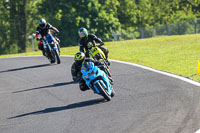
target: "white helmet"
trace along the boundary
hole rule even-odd
[[[43,19],[40,19],[38,23],[39,23],[39,25],[43,30],[46,26],[46,20],[42,18]]]

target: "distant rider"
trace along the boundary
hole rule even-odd
[[[80,28],[78,31],[78,32],[80,39],[79,41],[80,49],[81,52],[85,52],[86,53],[86,57],[89,57],[89,51],[88,51],[91,47],[96,46],[96,43],[100,43],[101,44],[97,46],[104,52],[104,53],[106,57],[107,62],[108,60],[107,61],[109,50],[101,45],[104,45],[104,42],[99,38],[95,35],[93,34],[88,34],[88,32],[86,28]]]
[[[79,52],[75,54],[74,61],[75,61],[72,66],[71,72],[73,80],[75,81],[79,81],[79,86],[81,91],[84,91],[89,89],[85,82],[82,78],[81,70],[82,64],[84,64],[86,62],[93,62],[95,66],[96,66],[102,70],[104,71],[105,68],[104,67],[102,63],[103,62],[97,61],[96,61],[90,58],[86,58],[85,54],[83,52]],[[112,78],[110,77],[109,78],[112,82]]]
[[[50,30],[52,30],[57,34],[60,32],[54,27],[48,23],[47,23],[45,19],[41,18],[43,19],[40,19],[38,23],[39,23],[39,25],[36,30],[36,38],[39,42],[40,41],[38,45],[38,49],[40,49],[45,57],[45,52],[43,46],[43,42],[42,44],[41,38],[43,38],[45,36],[49,37],[46,39],[51,42],[54,41],[55,38],[57,42],[60,43],[60,41],[57,37],[53,37],[51,33],[50,35]]]

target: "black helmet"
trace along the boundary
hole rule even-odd
[[[42,18],[43,19],[40,19],[38,23],[39,23],[39,25],[43,30],[46,26],[46,20]]]
[[[79,64],[80,66],[82,64],[85,59],[85,54],[82,52],[78,52],[77,54],[76,52],[74,59],[75,63]]]
[[[86,28],[80,28],[78,31],[79,37],[81,38],[88,37],[88,32]]]

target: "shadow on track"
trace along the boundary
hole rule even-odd
[[[69,82],[58,83],[54,84],[45,86],[33,88],[29,89],[23,90],[12,92],[13,93],[17,93],[29,91],[41,89],[45,88],[58,87],[71,84],[75,84],[78,82],[71,81]]]
[[[58,107],[46,108],[47,109],[37,111],[24,114],[15,116],[13,117],[8,118],[6,119],[11,119],[18,118],[31,115],[36,115],[50,113],[61,111],[65,110],[78,108],[83,107],[94,105],[102,103],[107,102],[104,98],[98,98],[100,99],[95,99],[81,102],[75,103],[65,106]]]
[[[55,65],[53,64],[44,64],[40,65],[37,65],[25,67],[12,69],[7,70],[3,71],[0,71],[0,73],[9,72],[17,71],[21,70],[30,69],[43,67],[48,66]]]

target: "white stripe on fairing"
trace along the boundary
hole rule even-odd
[[[122,61],[117,60],[109,59],[111,61],[124,64],[130,65],[144,69],[154,72],[165,75],[171,77],[182,80],[183,81],[184,81],[197,86],[200,86],[200,83],[184,77],[177,75],[162,71],[157,70],[146,66],[143,66],[141,65],[128,62]],[[39,55],[34,55],[36,56],[27,56],[11,57],[6,57],[8,58],[12,58],[27,57],[34,57]],[[74,57],[74,55],[60,55],[63,57]],[[7,59],[5,58],[0,58],[1,59]],[[39,56],[41,56],[40,54]]]

